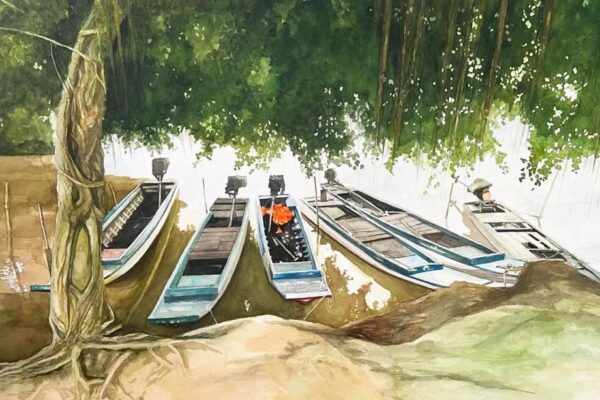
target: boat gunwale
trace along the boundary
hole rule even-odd
[[[285,195],[276,196],[275,200],[280,199],[285,199],[285,205],[293,211],[304,236],[307,246],[309,260],[305,261],[299,261],[285,262],[285,264],[305,264],[310,265],[311,268],[302,271],[318,271],[322,274],[321,270],[317,265],[311,245],[306,234],[306,227],[302,219],[300,210],[298,209],[298,205],[294,198],[290,195],[284,194]],[[276,270],[269,249],[265,231],[265,227],[262,219],[261,206],[260,200],[265,199],[272,199],[272,196],[263,196],[258,196],[257,207],[257,218],[259,225],[259,235],[261,247],[261,256],[265,253],[268,255],[270,272],[271,277],[275,276],[279,274]],[[292,204],[288,204],[288,200],[292,200]]]
[[[417,267],[419,270],[411,273],[410,269],[416,269],[405,265],[396,259],[392,258],[369,246],[362,241],[355,238],[352,233],[324,212],[322,214],[327,222],[339,229],[334,229],[340,231],[339,234],[343,231],[345,236],[349,236],[349,240],[354,241],[362,247],[366,247],[367,252],[373,252],[379,257],[394,264],[396,264],[403,270],[407,271],[406,275],[414,275],[420,273],[447,268],[441,263],[437,262],[401,238],[391,234],[391,239],[398,241],[415,255],[420,257],[428,263]],[[385,232],[383,228],[378,226],[371,221],[366,221],[370,223]],[[309,207],[313,208],[306,199],[301,199]],[[357,216],[364,220],[365,218],[360,215]],[[341,206],[348,207],[345,204]],[[319,208],[323,208],[320,205]]]
[[[143,244],[157,227],[159,222],[165,214],[168,214],[175,203],[176,197],[179,191],[179,186],[177,182],[173,181],[169,182],[164,182],[173,184],[172,188],[153,216],[151,220],[136,237],[132,242],[120,256],[115,258],[102,258],[102,264],[109,276],[127,262],[133,255],[139,251]],[[134,191],[140,190],[144,184],[153,183],[155,182],[144,182],[137,187]],[[118,213],[114,213],[113,219],[117,217],[122,210]],[[132,195],[127,204],[133,199]]]
[[[351,237],[350,233],[330,218],[330,217],[323,212],[319,217],[324,220],[326,226],[333,230],[334,233],[340,237],[340,239],[345,241],[350,245],[346,245],[338,239],[330,234],[327,234],[334,240],[364,261],[385,273],[408,282],[414,284],[431,289],[439,289],[447,286],[434,283],[418,277],[418,275],[438,271],[447,267],[438,263],[432,264],[442,268],[433,268],[421,271],[411,274],[401,272],[387,265],[387,263],[396,263],[398,262],[374,250],[364,249],[365,245],[361,242]],[[301,199],[303,207],[303,213],[310,219],[309,213],[312,213],[316,217],[316,212],[306,199]],[[375,257],[372,253],[380,257]],[[379,258],[383,259],[384,263]]]
[[[503,208],[503,212],[484,213],[487,214],[512,214],[522,222],[528,225],[535,232],[539,234],[546,240],[557,248],[559,254],[563,254],[567,256],[565,260],[555,258],[553,259],[545,259],[538,257],[531,253],[536,258],[533,260],[550,260],[565,261],[575,269],[585,271],[592,275],[595,280],[600,281],[600,272],[595,270],[591,265],[574,254],[544,232],[533,225],[517,212],[504,204],[495,200],[491,200],[496,204]],[[463,209],[462,214],[466,214],[480,233],[493,245],[504,247],[501,243],[497,244],[500,236],[496,230],[478,218],[476,213],[467,206],[471,205],[475,206],[483,201],[476,200],[463,203]],[[489,235],[494,235],[495,240],[490,240]],[[491,232],[484,232],[484,230],[490,230]]]
[[[123,269],[139,251],[145,245],[150,246],[161,230],[175,202],[179,189],[178,181],[166,181],[167,184],[173,184],[173,188],[161,206],[165,204],[169,204],[168,209],[157,218],[155,223],[155,219],[157,212],[150,222],[137,238],[139,238],[148,226],[154,223],[155,229],[151,230],[147,237],[155,236],[151,240],[143,241],[138,247],[124,262],[120,262],[125,255],[124,251],[119,258],[110,259],[102,258],[101,263],[103,274],[104,283],[107,284],[115,280],[130,270],[136,264],[138,260],[127,268]],[[128,204],[143,184],[155,183],[151,181],[147,181],[138,185],[133,189],[120,201],[111,209],[105,218],[102,230],[104,231],[107,217],[112,221],[118,214],[115,209],[122,208]],[[43,284],[30,284],[29,288],[31,292],[49,292],[51,289],[51,283]],[[170,202],[166,199],[172,195]],[[126,249],[129,250],[135,241]],[[155,228],[160,223],[160,229]],[[147,249],[145,249],[142,255],[146,253]]]
[[[308,298],[328,297],[332,295],[331,289],[323,271],[316,259],[307,231],[307,227],[302,217],[302,213],[298,202],[292,195],[286,194],[275,196],[275,202],[278,199],[284,199],[287,207],[293,210],[305,240],[309,257],[308,261],[291,262],[287,264],[310,264],[311,268],[296,272],[310,272],[315,275],[305,277],[299,276],[293,277],[287,277],[282,273],[277,272],[269,250],[265,230],[261,209],[261,200],[268,200],[273,199],[273,196],[265,195],[259,195],[256,199],[256,220],[258,225],[257,230],[260,255],[269,280],[271,284],[284,299],[289,300]],[[305,280],[307,279],[320,279],[324,284],[327,290],[315,292],[290,293],[280,291],[273,281],[290,280]]]
[[[470,257],[462,255],[429,239],[416,235],[379,218],[370,215],[347,200],[327,189],[325,186],[330,186],[326,183],[321,184],[324,189],[338,200],[371,219],[378,225],[384,225],[384,227],[393,231],[394,236],[399,235],[408,240],[414,241],[416,245],[427,248],[434,252],[458,262],[471,266],[476,267],[481,264],[498,261],[506,259],[506,253],[496,251],[474,240],[445,228],[411,211],[359,190],[358,192],[368,196],[380,202],[395,208],[427,225],[432,226],[439,231],[478,249],[485,252],[487,255],[476,257]],[[342,188],[350,193],[358,191],[340,184]]]
[[[198,242],[201,238],[203,233],[209,228],[208,224],[214,215],[214,211],[210,210],[205,216],[204,219],[186,246],[179,259],[174,269],[177,273],[170,285],[169,288],[174,289],[180,287],[176,285],[180,280],[185,270],[185,264],[189,259],[189,254],[191,250]],[[223,279],[224,271],[228,264],[232,253],[242,230],[242,226],[248,218],[249,208],[249,199],[243,198],[238,200],[246,200],[246,203],[242,217],[242,221],[239,229],[235,236],[234,245],[232,246],[232,250],[228,255],[222,271],[219,275],[219,281],[212,285],[192,286],[190,288],[215,286],[220,288]],[[215,201],[224,198],[217,198]]]

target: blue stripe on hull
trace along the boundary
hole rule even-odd
[[[399,236],[443,256],[467,265],[475,267],[481,264],[504,260],[506,258],[505,254],[496,252],[478,243],[444,228],[440,226],[406,211],[405,212],[412,217],[435,228],[444,233],[458,240],[466,245],[474,247],[489,254],[476,257],[470,257],[459,254],[449,248],[441,246],[436,243],[418,236],[382,220],[367,213],[355,206],[345,199],[329,190],[329,193],[347,207],[358,213],[366,219],[381,228],[382,228],[395,236]],[[382,201],[382,203],[389,204]]]
[[[429,288],[442,288],[447,286],[434,283],[426,279],[421,278],[419,274],[425,273],[432,271],[441,270],[445,268],[442,264],[434,262],[415,249],[415,254],[421,257],[425,260],[431,261],[431,263],[417,267],[414,271],[409,271],[389,258],[384,256],[358,241],[343,229],[336,223],[331,221],[329,216],[322,212],[319,215],[321,220],[331,229],[345,240],[351,243],[363,253],[367,255],[376,265],[380,270],[389,270],[391,274],[396,273],[408,277],[412,280],[418,281],[412,283],[420,284]],[[316,216],[316,209],[305,201],[304,202],[305,206],[308,207]],[[412,247],[406,247],[412,250]]]
[[[304,271],[277,272],[272,274],[273,279],[277,280],[280,279],[300,279],[307,278],[322,277],[322,274],[320,270],[306,270]]]

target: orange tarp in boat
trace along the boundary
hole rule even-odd
[[[261,207],[262,216],[270,215],[272,211],[272,220],[275,224],[279,225],[283,225],[290,221],[293,217],[293,212],[286,206],[280,203],[275,203],[272,209],[265,207]]]

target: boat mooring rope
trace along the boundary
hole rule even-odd
[[[213,309],[209,310],[209,312],[215,323],[216,324],[218,324],[218,322],[215,317],[212,311],[212,310]]]
[[[306,315],[306,316],[302,319],[306,321],[307,319],[311,314],[318,306],[327,296],[322,296],[318,302],[315,305]]]

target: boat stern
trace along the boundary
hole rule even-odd
[[[192,323],[201,320],[205,315],[209,313],[214,304],[214,301],[202,300],[187,300],[167,302],[161,300],[157,306],[147,318],[148,323],[155,325],[171,326]]]

